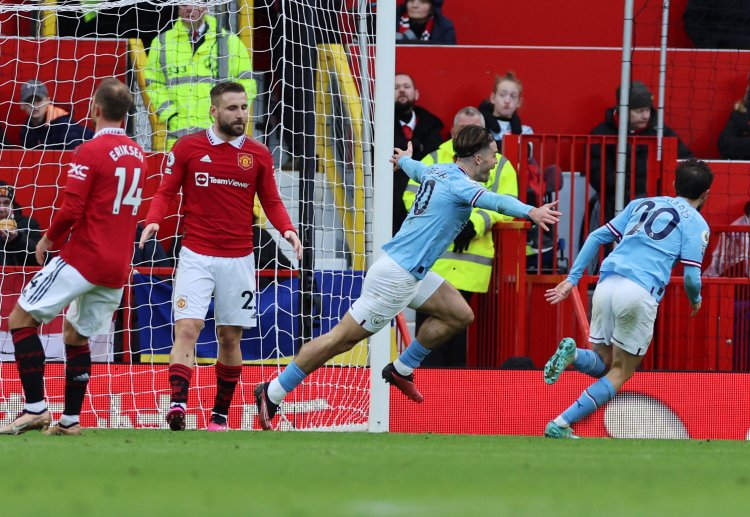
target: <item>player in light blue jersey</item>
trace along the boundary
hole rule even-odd
[[[570,426],[610,401],[638,367],[651,342],[658,305],[669,282],[673,265],[679,261],[684,265],[684,286],[691,305],[691,317],[701,308],[701,265],[709,237],[709,227],[699,212],[706,200],[714,175],[703,161],[689,160],[677,165],[674,185],[677,197],[657,197],[634,200],[618,215],[608,223],[590,234],[576,259],[567,279],[545,293],[546,299],[553,305],[565,299],[578,283],[585,268],[599,251],[601,245],[617,241],[617,247],[602,263],[599,280],[594,293],[589,338],[591,349],[576,348],[576,343],[570,338],[564,338],[544,369],[544,381],[552,385],[570,363],[578,370],[599,379],[585,390],[576,402],[546,426],[544,436],[552,438],[576,438]]]
[[[559,220],[560,212],[555,210],[556,202],[536,208],[524,204],[513,197],[490,192],[478,182],[486,182],[490,171],[497,163],[497,147],[490,133],[480,126],[465,126],[455,139],[456,164],[429,166],[411,159],[411,143],[406,151],[395,149],[391,161],[421,184],[416,200],[400,230],[383,248],[385,253],[369,268],[359,297],[339,323],[329,332],[305,344],[294,360],[273,381],[256,385],[255,394],[260,424],[263,429],[270,429],[272,420],[284,396],[302,382],[304,378],[333,357],[349,350],[355,345],[390,324],[391,319],[408,306],[430,315],[420,329],[417,337],[396,361],[387,365],[382,372],[383,378],[416,402],[422,402],[423,398],[413,381],[412,373],[432,349],[442,344],[473,321],[473,312],[459,292],[430,269],[436,260],[456,237],[466,223],[474,207],[481,207],[516,217],[528,218],[545,229]]]

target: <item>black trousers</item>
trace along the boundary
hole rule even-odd
[[[444,344],[432,350],[422,363],[421,367],[436,368],[447,368],[466,367],[467,347],[467,329],[464,329],[444,343]],[[429,316],[417,311],[416,318],[415,332],[417,336],[422,324],[426,321]],[[464,299],[469,303],[474,293],[472,292],[459,290]]]

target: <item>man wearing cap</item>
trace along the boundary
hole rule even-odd
[[[87,140],[93,137],[93,131],[86,127],[73,121],[69,112],[53,104],[49,96],[49,92],[45,84],[36,80],[31,80],[21,86],[20,97],[21,107],[29,116],[27,123],[21,129],[21,143],[23,147],[33,149],[71,150]]]
[[[605,212],[604,220],[607,221],[614,217],[615,190],[616,180],[616,144],[610,144],[603,146],[593,143],[590,150],[590,184],[599,196]],[[632,81],[629,99],[629,117],[628,136],[649,137],[657,137],[657,124],[656,110],[653,105],[653,94],[642,81]],[[635,197],[646,197],[646,186],[648,146],[638,144],[635,155]],[[591,131],[590,135],[618,135],[619,107],[615,106],[606,111],[605,120]],[[675,131],[665,125],[663,129],[663,137],[678,137],[678,157],[682,159],[692,157],[692,153],[679,138]],[[631,190],[631,181],[630,174],[632,169],[631,160],[632,152],[629,144],[627,148],[626,179],[626,204]],[[616,101],[619,102],[621,88],[616,89]],[[604,175],[604,194],[602,199],[602,175]]]
[[[14,189],[5,182],[0,180],[0,266],[14,266],[37,265],[34,256],[36,245],[42,236],[39,225],[35,219],[22,215],[20,207],[14,200]]]

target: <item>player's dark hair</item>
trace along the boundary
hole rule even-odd
[[[478,125],[468,125],[462,129],[454,139],[453,142],[455,154],[458,158],[466,158],[474,155],[495,141],[491,134],[484,128]]]
[[[217,83],[210,91],[211,103],[214,107],[219,107],[219,100],[224,93],[247,93],[244,87],[241,83],[230,81]]]
[[[109,77],[102,80],[94,95],[94,103],[100,106],[102,117],[111,122],[118,122],[123,120],[133,105],[133,96],[128,87],[115,77]]]
[[[714,177],[713,173],[710,168],[705,162],[695,159],[690,159],[678,164],[675,173],[675,189],[677,195],[692,200],[698,199],[706,191],[711,187]]]

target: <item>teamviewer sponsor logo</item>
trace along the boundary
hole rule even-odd
[[[195,172],[195,182],[197,186],[206,187],[211,184],[212,185],[224,186],[247,189],[249,186],[249,182],[242,182],[232,178],[217,178],[205,172]]]
[[[208,173],[204,172],[196,172],[195,175],[195,180],[196,186],[203,187],[207,187],[209,184],[210,180],[210,176]]]

